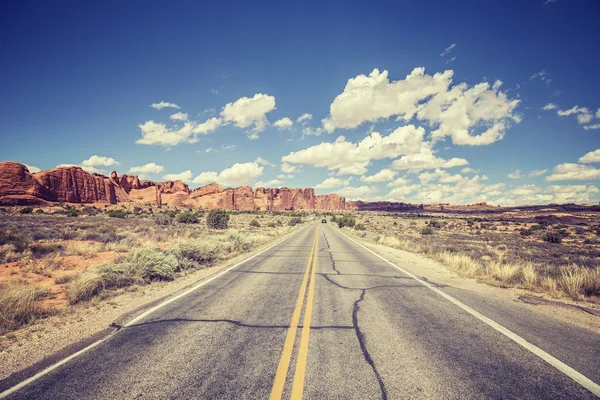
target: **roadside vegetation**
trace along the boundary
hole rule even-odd
[[[335,216],[331,219],[347,232],[366,240],[402,250],[421,254],[440,262],[463,276],[476,279],[495,286],[522,288],[556,297],[563,297],[600,303],[600,216],[594,214],[557,216],[548,213],[511,215],[495,214],[491,215],[415,213],[354,213],[354,215]]]
[[[178,277],[257,248],[291,231],[292,227],[302,222],[309,214],[277,212],[229,212],[221,210],[204,211],[165,206],[125,207],[121,205],[104,207],[61,205],[53,208],[37,209],[31,207],[13,208],[4,207],[0,215],[0,336],[39,319],[77,305],[104,300],[158,281],[171,281]]]

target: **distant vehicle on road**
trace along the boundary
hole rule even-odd
[[[327,223],[327,220],[326,219],[322,219],[322,223]]]

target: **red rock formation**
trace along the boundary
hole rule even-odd
[[[22,164],[11,162],[2,162],[0,166],[0,204],[15,205],[42,204],[46,202],[91,203],[101,202],[110,203],[134,201],[139,203],[172,205],[206,209],[255,210],[341,210],[345,208],[345,199],[337,195],[323,195],[315,196],[314,189],[285,188],[259,188],[255,191],[249,186],[234,188],[224,188],[215,183],[190,191],[189,186],[180,181],[154,182],[140,179],[136,176],[123,175],[119,177],[115,170],[108,177],[98,174],[90,174],[79,167],[64,167],[32,174]]]

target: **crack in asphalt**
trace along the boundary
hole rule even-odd
[[[272,329],[289,329],[290,325],[271,325],[249,324],[237,320],[227,319],[197,319],[175,318],[173,319],[165,319],[141,323],[128,326],[125,328],[139,327],[148,325],[152,325],[164,323],[187,323],[191,322],[208,323],[226,323],[241,327],[249,328]],[[319,330],[331,329],[335,330],[340,329],[354,329],[354,326],[336,325],[327,325],[323,326],[311,326],[310,329]],[[110,326],[118,330],[124,328],[124,326],[114,323]],[[298,325],[298,328],[303,328],[303,325]]]
[[[361,292],[360,298],[354,302],[352,317],[353,325],[364,359],[369,364],[373,371],[378,381],[381,393],[382,399],[387,400],[387,392],[382,378],[370,354],[367,349],[364,335],[360,329],[358,321],[358,312],[360,309],[359,303],[363,301],[366,293],[366,289],[363,289]]]
[[[349,287],[336,282],[331,279],[328,274],[320,274],[320,276],[322,276],[330,283],[340,288],[348,290],[365,290],[363,291],[384,288],[396,288],[403,287],[401,288],[416,287],[422,287],[422,285],[379,285],[365,288],[361,287]]]

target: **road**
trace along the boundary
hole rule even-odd
[[[309,225],[275,246],[207,283],[203,286],[123,328],[103,342],[8,395],[12,399],[264,399],[295,398],[318,399],[401,399],[408,398],[463,399],[499,398],[560,399],[596,398],[593,393],[565,373],[543,359],[543,354],[552,355],[595,383],[600,382],[600,334],[546,319],[523,310],[450,287],[426,286],[340,233],[335,227],[321,223]],[[444,294],[492,319],[494,323],[541,349],[542,357],[440,294]]]

